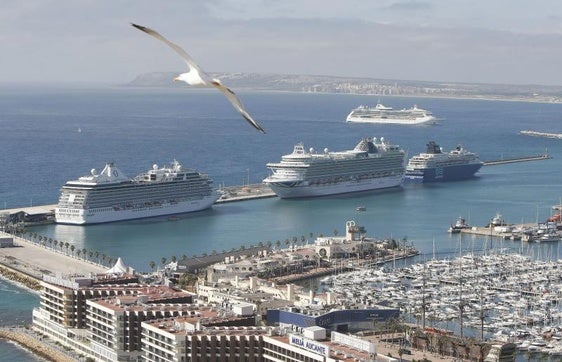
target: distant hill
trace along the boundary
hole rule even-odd
[[[311,92],[357,94],[409,96],[448,97],[494,99],[519,100],[541,102],[562,102],[562,87],[534,85],[471,84],[467,83],[436,82],[358,78],[312,75],[294,75],[251,73],[210,73],[211,76],[219,79],[230,87],[236,89],[272,91]],[[139,75],[126,86],[138,87],[170,87],[174,86],[173,78],[180,72],[161,72],[159,73],[147,73]]]

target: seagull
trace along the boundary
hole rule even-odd
[[[174,78],[174,81],[183,81],[192,86],[205,87],[214,87],[223,93],[233,106],[242,116],[248,122],[255,128],[265,134],[265,131],[249,114],[245,109],[241,101],[235,93],[229,88],[225,86],[217,79],[212,78],[200,68],[186,51],[176,44],[170,41],[156,31],[147,27],[131,23],[132,26],[165,43],[183,58],[189,69],[188,73],[183,73]]]

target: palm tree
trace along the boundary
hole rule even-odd
[[[301,235],[300,242],[301,240],[301,246],[304,246],[305,244],[306,239],[304,235]]]
[[[89,260],[91,260],[94,254],[95,253],[91,250],[88,251]]]
[[[162,257],[161,260],[161,264],[164,265],[166,264],[167,258],[166,257]]]
[[[177,259],[175,255],[171,257],[171,261],[175,263]]]
[[[66,249],[66,254],[68,254],[68,249],[70,245],[69,242],[65,242],[64,245]]]
[[[182,255],[182,260],[185,260],[189,257],[185,254]]]
[[[77,251],[77,256],[79,259],[82,252],[81,248],[80,250],[79,248]]]
[[[55,248],[57,247],[58,243],[58,241],[56,240],[52,240],[50,237],[49,239],[49,243],[54,243]]]
[[[71,245],[70,248],[73,256],[74,256],[75,246],[76,245]]]
[[[333,232],[334,236],[337,236],[338,234],[338,230],[336,229],[335,228]]]
[[[288,248],[290,244],[290,240],[288,239],[289,238],[285,239],[285,246]]]
[[[280,248],[281,242],[280,240],[276,240],[275,243],[275,244],[278,250]]]
[[[154,261],[150,261],[149,264],[150,267],[153,272],[154,270],[155,265],[156,265]]]
[[[96,262],[100,263],[99,262],[99,257],[100,253],[99,251],[95,251],[94,256],[95,254]]]
[[[102,262],[105,266],[105,262],[108,257],[107,256],[105,253],[102,253]],[[111,264],[109,261],[108,259],[108,264]]]
[[[212,255],[214,255],[212,256],[217,255],[217,251],[216,250],[212,250]]]
[[[294,249],[295,246],[298,240],[299,239],[295,236],[293,236],[292,239],[292,248]]]
[[[82,254],[83,254],[85,259],[86,259],[87,253],[87,249],[85,248],[82,249]]]

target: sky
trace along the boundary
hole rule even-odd
[[[562,1],[556,0],[295,0],[160,0],[0,0],[0,83],[27,82],[67,82],[125,84],[144,72],[184,72],[186,66],[179,57],[162,43],[130,26],[132,22],[153,28],[182,47],[208,72],[241,72],[320,75],[447,82],[562,85]]]

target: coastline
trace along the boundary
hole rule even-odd
[[[0,330],[0,339],[6,339],[14,342],[33,353],[50,361],[61,362],[69,362],[76,361],[75,358],[56,349],[43,341],[43,337],[37,335],[30,330],[20,327],[2,327]]]
[[[13,236],[15,246],[10,248],[0,248],[0,276],[5,279],[33,292],[38,293],[40,289],[40,282],[44,272],[53,273],[65,264],[66,272],[74,274],[101,273],[107,269],[92,263],[89,263],[71,256],[56,252],[47,248],[39,246],[22,238],[0,232],[0,235]],[[34,332],[26,325],[21,326],[0,327],[0,338],[12,341],[35,354],[51,361],[62,362],[76,361],[75,351],[65,351],[60,347]]]

